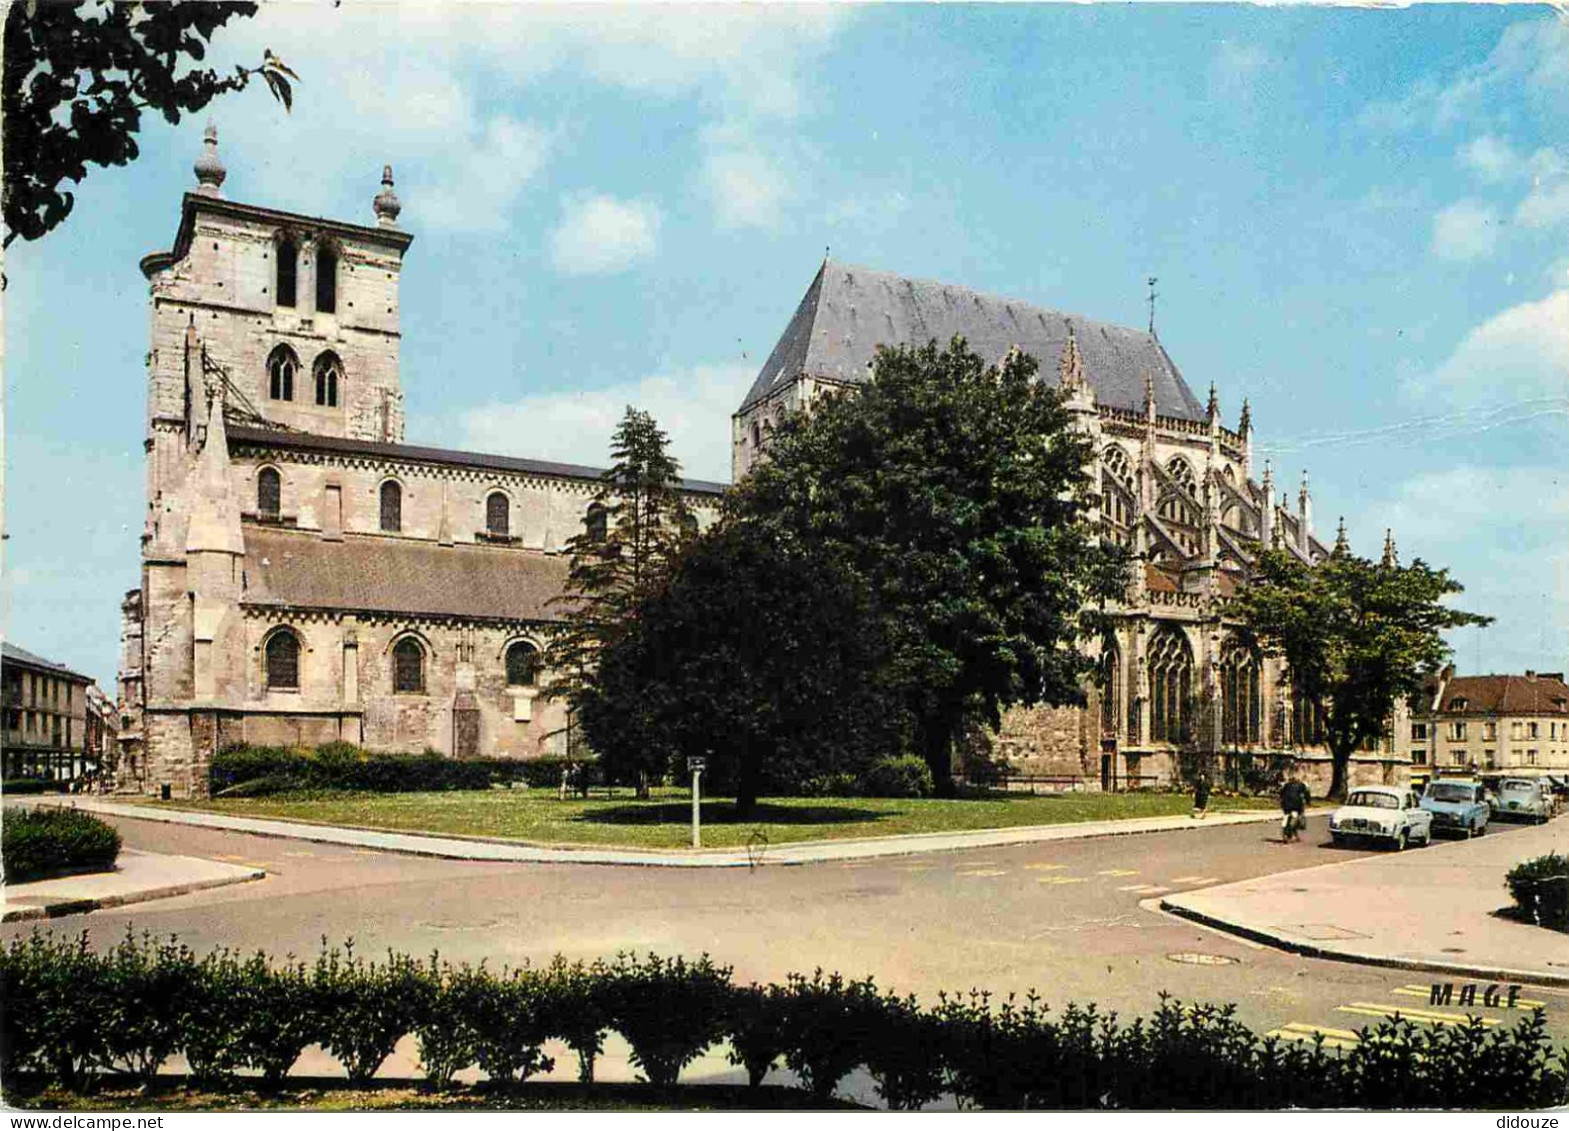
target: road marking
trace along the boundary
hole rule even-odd
[[[1131,892],[1143,895],[1153,895],[1168,892],[1171,888],[1152,884],[1139,884],[1120,887],[1118,891]]]
[[[1205,884],[1209,884],[1219,882],[1219,877],[1209,876],[1188,876],[1174,878],[1171,882],[1174,884],[1190,884],[1194,885]]]
[[[1407,985],[1398,988],[1392,989],[1391,993],[1405,996],[1416,997],[1431,1002],[1430,986]],[[1547,1002],[1539,1000],[1524,998],[1516,998],[1515,1003],[1516,1007],[1530,1008],[1546,1008]],[[1486,1006],[1486,1002],[1478,998],[1473,1004],[1480,1006]],[[1491,1008],[1508,1008],[1501,1003]]]
[[[1355,1047],[1360,1041],[1357,1034],[1350,1031],[1309,1025],[1301,1023],[1290,1023],[1284,1027],[1267,1032],[1265,1036],[1297,1043],[1315,1043],[1321,1034],[1324,1046],[1344,1051]]]
[[[1430,1024],[1445,1025],[1463,1025],[1469,1023],[1470,1017],[1461,1014],[1445,1013],[1399,1006],[1365,1002],[1354,1002],[1349,1005],[1336,1007],[1338,1011],[1393,1020],[1396,1015],[1409,1020]],[[1483,1027],[1493,1027],[1500,1023],[1497,1019],[1479,1018]]]
[[[922,872],[932,870],[932,866],[929,865],[906,866],[902,870],[906,872],[913,872],[911,873]]]
[[[1120,869],[1110,869],[1098,872],[1098,875],[1117,877],[1133,876],[1138,874],[1138,870]]]
[[[1068,866],[1064,864],[1046,863],[1028,863],[1023,866],[1027,869],[1032,870],[1046,871],[1063,870]]]
[[[1051,876],[1049,877],[1042,877],[1038,882],[1042,884],[1059,885],[1082,883],[1087,881],[1087,877],[1057,876]]]
[[[1006,875],[1006,870],[972,870],[970,871],[960,871],[957,875],[969,877],[992,877]]]

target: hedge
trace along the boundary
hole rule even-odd
[[[97,818],[75,809],[55,806],[38,806],[28,809],[18,807],[6,809],[3,816],[3,831],[0,835],[0,855],[6,883],[18,883],[64,873],[111,870],[122,846],[118,831]]]
[[[1569,856],[1549,854],[1520,863],[1506,874],[1506,883],[1522,917],[1537,925],[1569,932]]]
[[[710,961],[621,954],[612,963],[567,963],[499,970],[390,953],[370,961],[347,946],[323,950],[311,965],[218,949],[201,958],[177,941],[128,934],[104,955],[93,952],[86,934],[72,940],[36,932],[0,950],[0,1076],[13,1089],[48,1085],[89,1092],[106,1073],[132,1073],[150,1087],[165,1060],[183,1053],[199,1088],[229,1087],[244,1067],[262,1071],[261,1087],[277,1087],[305,1047],[318,1043],[342,1062],[353,1086],[364,1088],[404,1034],[415,1036],[428,1087],[449,1089],[457,1072],[477,1066],[491,1078],[482,1088],[501,1088],[553,1066],[543,1046],[557,1038],[578,1052],[580,1079],[589,1081],[607,1030],[621,1033],[648,1082],[667,1087],[701,1053],[726,1039],[754,1088],[781,1059],[821,1104],[856,1067],[864,1067],[887,1106],[910,1110],[950,1093],[964,1107],[1012,1109],[1546,1108],[1569,1099],[1569,1048],[1554,1049],[1541,1009],[1509,1027],[1485,1028],[1481,1019],[1427,1030],[1404,1020],[1382,1021],[1345,1052],[1258,1037],[1234,1018],[1232,1006],[1186,1005],[1163,995],[1155,1014],[1130,1022],[1074,1004],[1054,1016],[1034,997],[993,1003],[985,994],[940,998],[936,1009],[833,974],[793,975],[782,985],[734,985],[730,969]]]
[[[213,796],[241,797],[310,790],[322,791],[411,792],[488,789],[493,785],[524,784],[546,788],[559,786],[565,770],[572,784],[579,785],[592,767],[583,761],[554,757],[534,759],[454,759],[431,750],[415,755],[372,753],[346,743],[332,743],[314,749],[248,746],[229,747],[216,754],[209,765],[209,786]]]

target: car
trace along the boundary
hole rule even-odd
[[[1330,819],[1331,837],[1336,846],[1365,841],[1385,841],[1398,851],[1410,845],[1431,844],[1434,814],[1422,807],[1415,793],[1408,788],[1385,786],[1364,786],[1351,789],[1345,804],[1334,811]]]
[[[1420,802],[1421,807],[1433,815],[1432,828],[1435,833],[1449,833],[1469,837],[1476,837],[1485,834],[1491,814],[1482,784],[1478,781],[1449,779],[1430,782],[1423,793]]]
[[[1538,823],[1545,823],[1552,812],[1539,780],[1527,778],[1505,778],[1499,783],[1496,815]]]

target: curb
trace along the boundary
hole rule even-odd
[[[0,919],[4,923],[49,919],[166,898],[262,879],[268,874],[263,869],[252,869],[246,874],[178,884],[98,898],[59,899],[49,903],[6,908]]]
[[[685,868],[719,868],[804,865],[1048,842],[1190,831],[1279,820],[1275,811],[1237,811],[1179,825],[1151,828],[1104,827],[1076,831],[1073,823],[970,830],[952,833],[915,833],[876,838],[790,842],[753,855],[744,848],[700,850],[701,856],[690,855],[690,850],[635,850],[581,846],[555,846],[534,842],[458,834],[421,833],[364,826],[329,825],[274,817],[231,817],[194,810],[159,811],[108,802],[82,807],[120,818],[237,832],[271,838],[340,845],[419,857],[489,862]],[[516,849],[516,856],[470,854],[443,847],[441,841]],[[375,844],[335,833],[396,837],[409,842],[429,841],[434,843]],[[936,844],[931,841],[947,838],[975,838],[973,842]],[[266,823],[266,828],[248,827],[255,823]]]
[[[1280,950],[1311,958],[1420,972],[1439,973],[1499,981],[1509,981],[1565,988],[1569,988],[1569,974],[1503,968],[1424,959],[1408,959],[1391,956],[1344,950],[1287,938],[1256,928],[1236,924],[1162,898],[1159,902],[1160,909],[1181,918]]]

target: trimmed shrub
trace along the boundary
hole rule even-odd
[[[483,994],[483,983],[489,976],[482,965],[477,969],[466,964],[456,967],[443,962],[434,953],[428,966],[420,969],[422,983],[419,1008],[414,1030],[418,1044],[421,1066],[430,1085],[439,1090],[450,1087],[455,1073],[478,1062],[477,1041],[473,1025],[478,1002]]]
[[[158,1068],[183,1045],[182,1032],[186,1007],[199,974],[195,953],[172,938],[160,942],[145,932],[139,939],[128,926],[124,939],[103,959],[112,993],[106,1037],[111,1059],[124,1063],[148,1090],[155,1085]]]
[[[823,797],[846,798],[854,797],[860,795],[860,781],[855,775],[847,772],[838,772],[814,776],[803,781],[799,788],[799,794],[804,797]]]
[[[335,742],[314,749],[240,746],[229,747],[213,757],[209,771],[209,786],[214,797],[249,797],[308,790],[346,790],[382,793],[488,789],[493,785],[523,784],[549,788],[558,787],[564,769],[575,787],[592,776],[593,766],[582,761],[555,757],[527,760],[505,759],[454,759],[429,749],[418,755],[371,753],[347,743]]]
[[[880,759],[867,769],[860,784],[863,796],[886,798],[929,798],[934,792],[933,776],[925,760],[915,754]]]
[[[34,795],[46,793],[64,793],[68,783],[36,778],[24,777],[0,781],[0,794],[23,795]]]
[[[310,972],[304,963],[291,958],[273,969],[266,954],[259,951],[243,964],[238,994],[239,1020],[236,1051],[244,1064],[261,1072],[263,1089],[274,1090],[280,1087],[290,1069],[307,1047],[321,1039],[321,1025],[314,1004]]]
[[[759,1088],[765,1076],[784,1051],[783,1007],[776,987],[765,987],[754,984],[744,987],[734,987],[728,1015],[727,1032],[731,1048],[727,1056],[729,1063],[746,1068],[749,1088]]]
[[[5,811],[0,839],[0,852],[6,883],[19,883],[67,872],[112,870],[120,850],[121,839],[117,831],[94,816],[71,808],[38,806],[30,809],[14,808]]]
[[[242,962],[234,951],[221,947],[201,959],[186,990],[180,1023],[184,1052],[192,1075],[199,1086],[210,1088],[222,1087],[232,1080],[235,1069],[246,1063],[241,1035],[244,1019],[243,992],[246,974]]]
[[[810,980],[799,974],[791,975],[779,996],[784,1057],[787,1065],[800,1076],[816,1102],[827,1103],[840,1080],[867,1058],[870,1047],[877,1038],[882,1002],[871,979],[848,981],[836,973],[825,978],[820,967]]]
[[[352,1085],[361,1086],[369,1081],[404,1035],[414,1030],[418,1018],[423,984],[416,966],[408,957],[389,952],[386,963],[371,963],[354,954],[352,940],[341,951],[335,947],[319,955],[311,974],[311,1002],[320,1026],[319,1042],[343,1064]]]
[[[607,967],[599,960],[587,966],[580,961],[570,963],[558,954],[543,972],[545,991],[542,998],[542,1008],[546,1011],[545,1024],[551,1034],[563,1040],[578,1058],[578,1078],[580,1083],[592,1083],[596,1059],[603,1050],[604,1032],[610,1025],[609,996],[606,992]]]
[[[900,998],[890,994],[881,1000],[881,1016],[874,1021],[878,1036],[867,1047],[864,1062],[875,1083],[878,1094],[891,1109],[903,1111],[916,1110],[941,1096],[945,1090],[945,1064],[940,1021],[933,1015],[922,1011],[914,997]]]
[[[1506,874],[1506,884],[1523,917],[1540,926],[1569,932],[1569,855],[1549,854],[1519,863]]]
[[[497,1084],[526,1081],[533,1074],[551,1071],[555,1061],[544,1054],[543,1045],[552,1035],[547,998],[549,988],[546,980],[535,971],[526,969],[504,970],[498,975],[477,980],[469,1005],[478,1066]]]
[[[706,954],[690,964],[684,958],[664,959],[651,953],[645,960],[631,954],[620,954],[608,971],[607,993],[611,1025],[631,1046],[631,1060],[655,1087],[673,1087],[682,1069],[724,1035],[727,1008],[732,1004],[731,967],[716,967]]]

